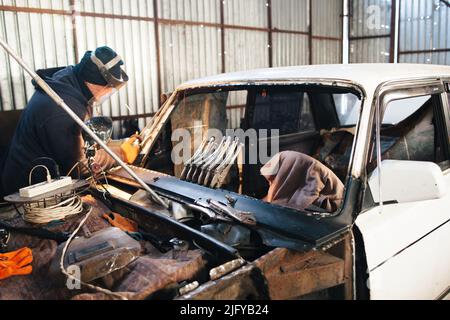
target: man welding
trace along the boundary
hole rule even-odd
[[[84,143],[82,138],[80,126],[43,91],[34,83],[36,90],[22,114],[2,167],[0,181],[0,195],[10,194],[25,186],[29,185],[28,176],[31,169],[39,159],[50,158],[54,160],[58,166],[60,172],[64,175],[79,161],[85,161],[83,149]],[[128,77],[121,67],[124,63],[119,55],[109,47],[98,47],[94,52],[88,50],[79,63],[72,66],[42,70],[37,72],[46,82],[80,118],[86,120],[92,117],[93,107],[102,104],[127,83]],[[117,146],[111,146],[114,152],[123,160],[129,163],[133,163],[139,152],[139,147],[131,143],[136,139],[129,139],[124,144]],[[115,161],[103,150],[99,150],[95,156],[95,164],[105,170],[115,165]]]

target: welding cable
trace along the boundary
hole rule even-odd
[[[111,291],[107,289],[86,283],[75,277],[67,272],[64,266],[64,259],[68,248],[73,239],[82,227],[89,217],[92,212],[92,207],[90,207],[88,211],[77,227],[69,237],[64,246],[62,252],[60,262],[60,269],[62,273],[70,279],[75,281],[89,288],[104,294],[116,297],[122,300],[128,300],[128,298],[123,295]]]

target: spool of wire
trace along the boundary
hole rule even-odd
[[[24,208],[23,219],[28,222],[38,224],[45,224],[55,220],[60,220],[81,213],[83,210],[83,204],[81,199],[74,191],[68,195],[59,195],[44,199],[38,202],[28,203],[24,204]]]
[[[66,218],[83,212],[83,203],[80,197],[75,190],[50,196],[36,201],[24,203],[23,207],[24,207],[23,219],[28,222],[35,224],[46,224],[52,221],[65,219]],[[31,177],[34,170],[38,168],[42,168],[46,170],[47,176],[47,182],[51,181],[50,173],[47,167],[43,165],[38,165],[33,167],[29,175],[29,184],[31,184]]]

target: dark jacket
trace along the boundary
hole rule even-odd
[[[48,95],[35,85],[36,90],[22,114],[3,164],[3,171],[1,175],[1,185],[0,192],[4,195],[15,192],[20,188],[28,185],[28,177],[33,161],[42,157],[48,157],[54,159],[59,166],[61,174],[65,174],[81,157],[81,129],[68,114],[51,99]],[[76,75],[76,69],[71,66],[65,68],[43,70],[40,74],[49,85],[81,119],[86,119],[88,112],[88,101],[92,96],[83,83]]]

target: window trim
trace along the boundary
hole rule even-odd
[[[380,112],[380,120],[381,122],[389,103],[399,100],[419,97],[424,96],[431,96],[432,100],[434,98],[440,102],[439,112],[441,112],[441,116],[446,118],[445,124],[441,122],[436,124],[436,127],[446,131],[448,137],[449,127],[448,108],[445,107],[445,102],[442,98],[445,91],[443,83],[436,81],[437,82],[410,87],[406,87],[394,88],[381,93],[379,99],[377,99],[377,104],[376,108],[379,108]],[[367,167],[370,158],[370,153],[373,151],[372,132],[369,137],[370,146],[367,153],[365,162]],[[443,146],[445,155],[448,159],[450,154],[450,139],[446,139]],[[377,127],[382,123],[377,123],[377,117],[374,116],[372,128],[376,133]]]
[[[432,97],[440,97],[441,107],[441,112],[448,118],[444,126],[448,133],[449,125],[449,119],[445,113],[445,105],[442,97],[445,92],[443,82],[435,79],[429,80],[410,82],[389,83],[386,87],[379,87],[374,98],[371,110],[371,116],[368,128],[369,128],[366,139],[367,142],[363,160],[364,164],[363,168],[365,185],[368,186],[367,182],[369,177],[367,170],[371,157],[370,156],[372,152],[377,152],[373,149],[378,147],[379,140],[374,143],[373,136],[380,133],[382,119],[389,103],[396,100],[412,98],[429,95]],[[373,199],[370,193],[370,190],[367,186],[363,191],[361,212],[358,214],[362,214],[367,210],[374,207]],[[448,139],[444,148],[450,151],[450,142]],[[381,179],[381,173],[378,178]],[[370,202],[365,204],[366,200]],[[377,110],[380,113],[377,115]],[[450,113],[449,109],[446,110]]]
[[[352,176],[357,177],[361,177],[364,179],[371,149],[371,141],[375,123],[375,116],[377,107],[384,100],[388,101],[394,99],[394,97],[412,97],[416,95],[429,95],[438,94],[444,92],[444,88],[442,82],[438,79],[434,78],[430,79],[425,78],[415,79],[398,81],[386,82],[377,87],[371,100],[363,101],[362,113],[360,115],[359,123],[362,127],[358,127],[356,138],[357,139],[354,151],[355,152],[351,171]],[[365,106],[366,102],[371,104],[369,110],[365,109],[369,106]],[[363,113],[367,110],[368,114]],[[368,121],[363,120],[367,117]]]
[[[444,90],[441,95],[441,101],[443,108],[444,114],[446,121],[446,125],[447,139],[449,146],[449,150],[450,148],[450,77],[449,79],[445,79],[443,80]]]

